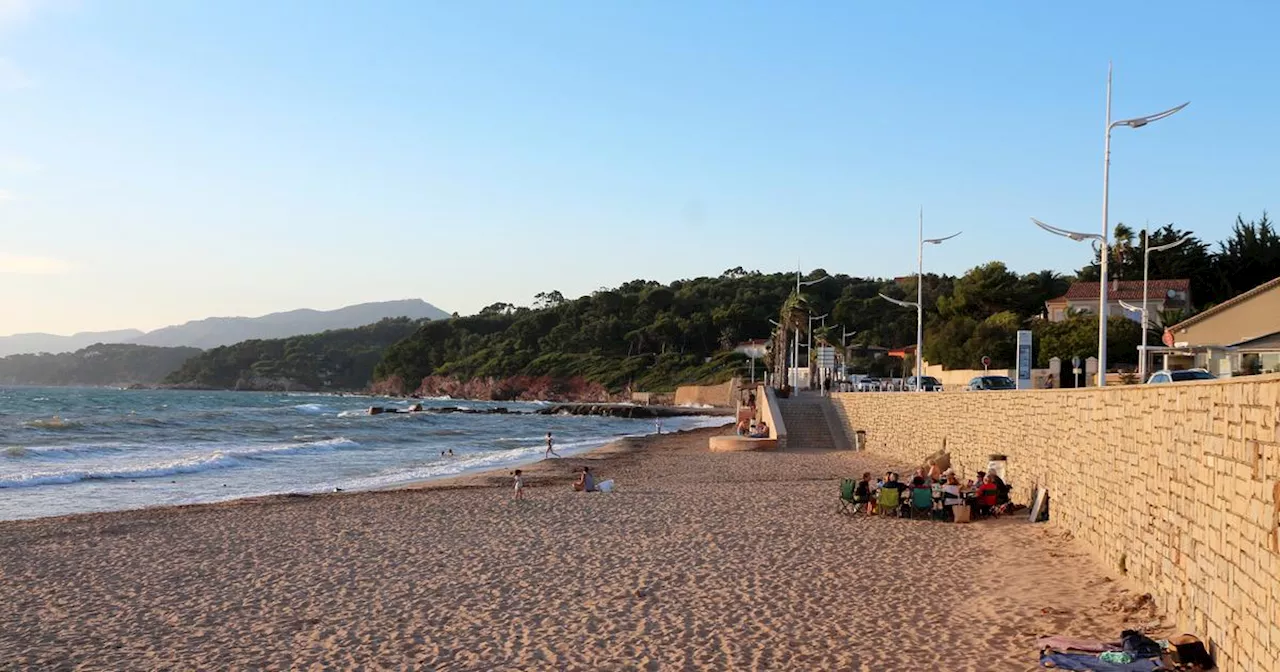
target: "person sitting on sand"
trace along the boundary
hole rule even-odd
[[[573,486],[575,491],[588,492],[595,492],[595,485],[594,476],[589,472],[589,467],[583,466],[581,471]]]
[[[989,515],[997,504],[998,489],[994,482],[995,474],[987,474],[983,482],[977,487],[977,504],[979,515]]]
[[[769,438],[769,427],[764,421],[760,421],[757,425],[755,431],[750,434],[749,438]]]
[[[741,436],[747,435],[753,430],[749,418],[744,417],[737,423],[737,434]]]
[[[868,513],[871,513],[874,505],[874,499],[873,494],[874,486],[871,480],[871,476],[870,472],[864,472],[860,481],[855,486],[854,495],[853,499],[856,507],[866,505]]]
[[[950,515],[950,519],[954,519],[953,506],[962,505],[966,502],[962,496],[959,482],[954,473],[950,473],[942,488],[943,496],[943,505]]]

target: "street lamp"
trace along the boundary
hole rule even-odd
[[[915,355],[915,382],[917,391],[924,391],[921,382],[923,371],[922,365],[923,345],[923,284],[922,280],[923,258],[923,250],[926,243],[935,245],[958,236],[961,232],[940,238],[930,239],[923,239],[923,211],[921,207],[919,218],[918,270],[917,277],[917,302],[900,301],[880,294],[881,297],[891,302],[904,307],[915,307],[917,311],[917,349]]]
[[[799,336],[798,327],[795,330],[795,337],[793,343],[793,356],[792,361],[793,367],[788,376],[791,387],[794,391],[798,386],[798,373],[794,369],[798,369],[799,355]],[[813,285],[828,279],[831,276],[826,276],[813,280],[801,282],[801,270],[798,262],[797,268],[796,287],[795,291],[798,297],[802,287]]]
[[[808,316],[808,342],[806,346],[807,352],[806,364],[812,374],[812,347],[813,343],[812,324],[813,321],[821,319],[825,328],[825,318],[830,314],[828,313],[821,316]],[[811,388],[813,383],[812,377],[809,382]]]
[[[1104,182],[1101,243],[1104,253],[1101,259],[1100,275],[1099,364],[1099,386],[1105,386],[1107,365],[1107,297],[1108,259],[1106,253],[1109,231],[1109,173],[1111,132],[1114,128],[1123,126],[1136,129],[1173,115],[1187,106],[1190,101],[1153,115],[1113,121],[1111,119],[1112,77],[1112,67],[1109,62],[1107,85],[1105,138],[1104,143]]]
[[[1149,232],[1149,225],[1144,232],[1144,248],[1143,299],[1141,312],[1142,318],[1142,337],[1140,371],[1140,378],[1142,382],[1146,381],[1147,364],[1148,314],[1148,281],[1150,253],[1166,251],[1177,247],[1187,242],[1192,236],[1188,235],[1174,242],[1154,247],[1150,247]]]

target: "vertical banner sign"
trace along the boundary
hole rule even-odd
[[[1017,389],[1031,389],[1032,385],[1031,377],[1032,359],[1032,330],[1018,330],[1017,335]]]

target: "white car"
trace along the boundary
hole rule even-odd
[[[864,376],[857,380],[854,385],[854,389],[859,392],[866,392],[881,391],[883,384],[881,380],[873,376]]]

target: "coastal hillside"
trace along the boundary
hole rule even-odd
[[[65,386],[77,385],[90,386],[140,384],[148,385],[157,383],[188,359],[201,353],[198,348],[180,347],[169,348],[124,344],[96,344],[71,353],[47,354],[19,354],[0,358],[0,385]]]
[[[450,315],[421,299],[411,299],[360,304],[329,311],[304,309],[270,314],[255,318],[239,317],[214,317],[158,329],[131,341],[146,345],[169,346],[183,345],[208,349],[255,339],[277,339],[338,329],[349,329],[371,324],[385,318],[405,317],[412,319],[445,319]]]
[[[339,329],[280,339],[256,339],[208,350],[174,367],[163,383],[177,387],[254,390],[356,390],[365,388],[371,379],[374,368],[387,348],[416,332],[427,320],[399,317],[382,319],[372,324],[350,329]]]
[[[537,396],[522,389],[528,385],[544,385],[549,381],[575,381],[598,385],[614,393],[626,390],[666,391],[682,384],[721,382],[734,375],[749,375],[748,359],[731,351],[742,340],[768,338],[780,307],[795,289],[796,275],[788,273],[766,274],[735,268],[720,275],[668,283],[638,280],[575,299],[567,299],[558,292],[541,293],[531,308],[497,302],[472,316],[423,324],[412,336],[390,348],[374,372],[376,388],[389,392],[434,394],[470,382],[472,394],[494,398]],[[894,282],[838,276],[804,289],[815,305],[823,305],[833,323],[859,325],[859,342],[899,344],[914,339],[915,317],[876,297],[880,291],[896,291]],[[764,363],[757,363],[757,376],[763,375]]]

